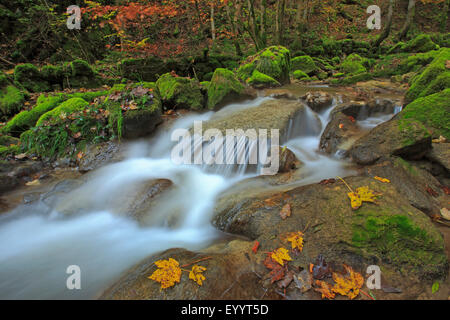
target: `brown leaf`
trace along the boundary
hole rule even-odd
[[[266,267],[272,271],[269,274],[271,281],[271,283],[273,283],[280,280],[284,278],[287,270],[287,265],[283,266],[282,266],[271,258],[271,256],[267,256],[263,263]]]
[[[427,185],[426,189],[425,189],[429,195],[431,195],[433,197],[437,197],[438,195],[438,193],[429,186]]]
[[[281,288],[287,288],[293,280],[294,278],[294,272],[290,271],[288,271],[285,275],[285,277],[276,284]]]
[[[290,204],[286,204],[282,209],[279,214],[280,214],[280,216],[284,221],[287,217],[291,216],[291,208]]]
[[[337,181],[334,179],[327,179],[325,180],[321,180],[323,181],[319,182],[320,185],[324,185],[333,184]]]
[[[446,208],[442,208],[440,211],[441,214],[443,218],[450,221],[450,210],[449,210]]]

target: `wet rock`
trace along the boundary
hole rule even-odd
[[[147,136],[154,132],[157,126],[163,122],[162,115],[160,108],[153,108],[141,110],[129,110],[123,117],[123,137],[127,139],[134,139]]]
[[[335,108],[332,112],[332,115],[336,113],[341,112],[348,116],[352,116],[354,118],[358,120],[364,120],[368,118],[368,117],[372,117],[387,114],[393,114],[395,110],[395,104],[392,100],[386,99],[374,99],[367,102],[352,102],[340,105]]]
[[[356,163],[362,165],[369,165],[374,163],[383,157],[393,155],[397,155],[409,159],[420,159],[426,154],[431,147],[431,137],[429,132],[421,123],[411,120],[402,120],[394,119],[378,126],[356,141],[348,153]]]
[[[364,133],[358,125],[354,119],[353,120],[347,115],[342,112],[334,113],[332,120],[328,124],[324,132],[321,137],[320,144],[320,150],[326,153],[331,154],[336,154],[337,151],[342,151],[347,152],[351,147],[356,140],[361,137]]]
[[[366,185],[372,190],[382,193],[376,204],[364,203],[362,207],[356,211],[352,210],[348,196],[349,189],[341,182],[324,185],[317,184],[256,194],[243,195],[243,191],[239,189],[239,194],[228,193],[218,200],[213,220],[213,224],[222,231],[247,237],[259,241],[262,249],[273,246],[274,239],[281,239],[287,232],[305,231],[305,244],[302,254],[295,258],[293,265],[307,269],[310,263],[321,253],[327,261],[334,261],[338,265],[343,262],[358,267],[376,264],[401,273],[405,277],[415,275],[421,278],[435,278],[445,275],[448,271],[448,262],[445,255],[443,237],[422,212],[410,205],[409,201],[398,192],[394,185],[379,182],[371,177],[349,177],[344,180],[354,189]],[[291,216],[284,221],[278,213],[287,202],[291,207]]]
[[[265,254],[254,255],[251,251],[253,244],[247,241],[235,240],[224,244],[214,245],[198,252],[194,252],[183,249],[171,249],[146,259],[127,271],[124,276],[102,294],[99,299],[124,300],[153,300],[170,299],[191,300],[244,299],[248,300],[265,298],[270,299],[277,299],[281,296],[266,291],[260,282],[260,277],[267,272],[262,264]],[[174,287],[164,290],[160,290],[160,284],[147,278],[156,270],[155,261],[172,258],[177,260],[181,266],[187,265],[184,269],[192,269],[192,263],[206,257],[211,258],[197,263],[207,269],[204,273],[205,279],[201,287],[189,278],[189,272],[182,272],[180,283],[176,283]]]
[[[227,129],[241,129],[245,131],[249,129],[267,129],[270,136],[270,129],[279,129],[280,143],[283,143],[290,138],[304,134],[319,133],[321,129],[321,125],[320,121],[316,116],[312,119],[307,115],[305,107],[302,102],[278,99],[264,102],[260,106],[248,108],[241,110],[229,112],[218,112],[208,121],[203,124],[203,131],[211,128],[215,128],[219,130],[225,135]]]
[[[298,160],[293,152],[287,148],[281,148],[280,146],[280,154],[279,173],[284,173],[289,172],[301,166],[302,163]]]
[[[79,162],[79,171],[85,173],[94,170],[103,166],[113,161],[118,160],[119,156],[118,153],[119,149],[119,145],[115,142],[110,141],[105,143],[93,145],[90,145],[87,147],[83,157]]]
[[[28,161],[23,162],[4,162],[0,164],[0,193],[4,193],[13,190],[22,184],[26,181],[32,180],[30,176],[43,169],[43,164],[40,162]]]
[[[319,91],[317,92],[308,92],[305,96],[301,97],[303,98],[311,109],[317,112],[320,112],[328,108],[332,105],[333,99],[333,97],[329,94],[325,92]]]
[[[72,191],[82,185],[83,181],[79,179],[67,179],[57,183],[50,191],[42,195],[42,200],[47,206],[52,207],[62,199],[66,196]]]
[[[427,158],[439,164],[443,167],[449,172],[450,172],[450,143],[432,143],[432,148],[427,155]]]

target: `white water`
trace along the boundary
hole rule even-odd
[[[94,298],[117,279],[122,273],[141,260],[157,252],[176,247],[182,247],[194,250],[204,247],[211,243],[220,234],[211,226],[210,221],[216,197],[237,181],[249,177],[242,170],[231,176],[227,170],[217,170],[212,173],[199,166],[175,166],[170,159],[170,150],[174,143],[170,141],[170,130],[165,130],[149,142],[136,143],[130,147],[127,160],[104,167],[92,174],[88,181],[77,189],[60,198],[54,206],[49,208],[42,202],[28,206],[22,206],[0,217],[0,299],[79,299]],[[286,144],[305,165],[309,174],[301,183],[312,183],[348,172],[343,162],[317,153],[320,136],[325,128],[331,109],[319,115],[321,126],[307,130],[314,134],[291,138]],[[133,195],[137,185],[148,180],[161,178],[170,179],[175,186],[156,207],[151,210],[150,219],[151,227],[143,227],[131,219],[119,216],[123,199]],[[66,280],[69,275],[65,273],[68,265],[78,265],[81,269],[81,290],[66,290]],[[172,128],[189,128],[195,120],[209,120],[214,113],[210,112],[205,114],[185,117],[176,122]],[[221,110],[222,114],[256,106],[269,98],[259,98],[253,101],[231,105]],[[306,123],[317,122],[314,113],[308,110]],[[75,208],[76,214],[66,216],[59,212]]]

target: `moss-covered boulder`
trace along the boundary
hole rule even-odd
[[[450,140],[450,84],[449,88],[437,93],[421,98],[415,100],[406,107],[399,115],[400,119],[409,120],[414,120],[420,122],[432,131],[433,136],[438,137],[441,135]]]
[[[207,105],[208,109],[213,109],[218,108],[234,101],[240,100],[246,97],[244,92],[245,88],[236,77],[234,73],[227,69],[221,68],[215,69],[215,71],[210,83],[207,84]]]
[[[426,154],[431,147],[431,136],[429,131],[421,122],[411,119],[396,118],[380,125],[376,127],[368,133],[356,141],[348,153],[354,161],[361,165],[370,165],[381,159],[394,155],[412,159],[420,159]]]
[[[41,73],[39,69],[32,64],[28,63],[27,64],[23,64],[15,66],[14,75],[15,81],[16,81],[27,90],[31,92],[43,92],[51,90],[49,83],[43,78]]]
[[[293,58],[291,61],[291,70],[293,71],[300,70],[309,75],[311,75],[315,73],[318,69],[313,59],[309,56],[300,56]]]
[[[249,57],[242,63],[237,72],[237,76],[243,81],[247,81],[253,74],[254,70],[271,77],[282,84],[289,83],[290,79],[289,75],[291,67],[290,51],[284,47],[280,46],[271,46],[257,53],[256,55]]]
[[[354,75],[367,72],[367,68],[363,65],[367,62],[367,59],[363,58],[357,54],[351,54],[343,61],[340,67],[341,71],[346,73],[349,74]]]
[[[53,96],[46,99],[41,99],[40,104],[39,101],[33,109],[20,112],[9,121],[1,130],[2,133],[8,133],[13,135],[18,136],[23,132],[36,125],[36,123],[42,115],[54,109],[64,100],[62,96]]]
[[[262,73],[255,69],[252,74],[246,81],[247,84],[255,88],[260,89],[274,87],[281,86],[281,85],[278,81],[271,77],[267,75]]]
[[[158,88],[154,82],[145,82],[129,85],[119,85],[112,88],[111,93],[104,103],[104,108],[106,108],[110,114],[108,118],[109,125],[111,128],[115,137],[129,139],[133,139],[145,136],[151,134],[162,121],[162,103]]]
[[[150,57],[139,59],[126,59],[121,62],[120,66],[120,70],[122,77],[127,79],[139,81],[145,81],[152,82],[157,81],[159,77],[166,73],[171,71],[163,60],[157,57],[151,56]]]
[[[410,87],[405,96],[406,103],[410,103],[416,99],[435,93],[450,87],[450,71],[447,67],[447,61],[450,60],[450,48],[442,48],[431,63],[429,64],[421,74],[412,79]]]
[[[25,101],[26,97],[25,93],[16,87],[17,86],[7,84],[6,86],[0,88],[0,117],[10,116],[18,112],[22,107]]]
[[[306,73],[301,70],[295,70],[293,73],[293,77],[298,80],[310,80],[310,78],[307,73]]]
[[[439,49],[439,46],[435,43],[432,40],[430,35],[426,34],[421,34],[409,41],[401,47],[401,51],[406,52],[425,52],[433,50]]]
[[[156,84],[162,100],[164,109],[179,108],[199,110],[204,108],[204,98],[200,88],[200,84],[196,80],[183,77],[179,77],[171,74],[172,73],[166,73],[159,78]]]
[[[50,122],[53,124],[57,123],[61,120],[63,120],[65,115],[73,113],[78,111],[82,111],[85,107],[89,105],[89,103],[83,99],[79,98],[72,98],[59,105],[59,106],[43,114],[37,121],[36,126],[40,126],[45,124],[46,122]]]
[[[73,61],[66,66],[67,77],[64,78],[64,88],[96,88],[100,86],[101,82],[98,78],[96,73],[86,61],[79,59]]]

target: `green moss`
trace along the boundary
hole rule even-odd
[[[404,169],[414,176],[418,176],[419,173],[417,171],[415,167],[411,165],[408,161],[405,160],[400,157],[396,157],[394,161],[394,166],[403,168]]]
[[[157,57],[151,56],[146,58],[140,59],[126,59],[122,61],[119,68],[123,78],[139,81],[157,81],[158,77],[166,73],[171,71],[163,60]]]
[[[424,229],[409,217],[405,215],[397,214],[393,212],[377,211],[362,208],[355,215],[353,219],[353,229],[352,244],[369,254],[374,255],[386,263],[392,264],[396,268],[403,272],[420,272],[425,275],[436,276],[442,272],[441,267],[447,264],[444,249],[443,239],[434,235],[432,236]]]
[[[48,82],[43,78],[38,68],[32,64],[26,64],[16,65],[14,72],[14,76],[15,80],[27,90],[33,92],[42,92],[50,90],[50,86]]]
[[[173,108],[183,108],[197,110],[204,108],[204,98],[201,92],[198,81],[182,77],[178,77],[172,76],[169,72],[160,77],[156,83],[158,89],[164,106],[166,109]]]
[[[279,86],[281,85],[278,81],[271,77],[265,74],[258,71],[259,70],[254,70],[251,77],[247,79],[246,83],[256,88],[263,88]]]
[[[430,35],[426,34],[421,34],[416,37],[404,45],[401,48],[403,52],[426,52],[431,50],[435,50],[439,49],[439,46],[434,43],[431,38]]]
[[[425,138],[429,138],[430,134],[426,127],[420,122],[414,119],[407,119],[401,118],[398,122],[398,127],[399,131],[396,137],[400,140],[403,147],[407,147],[416,144],[418,140]]]
[[[289,75],[291,68],[291,62],[289,50],[281,46],[273,46],[267,48],[248,58],[242,63],[237,72],[238,79],[245,81],[253,75],[253,71],[256,70],[259,72],[271,77],[281,83],[289,83]]]
[[[437,136],[442,135],[448,139],[450,139],[450,88],[435,94],[420,98],[409,104],[399,115],[400,119],[409,120],[414,120],[419,121],[429,128],[433,131],[433,135]]]
[[[244,86],[241,84],[232,71],[223,68],[219,68],[215,70],[215,71],[210,83],[209,83],[207,92],[208,100],[207,105],[208,109],[213,109],[221,105],[229,99],[231,98],[238,97],[244,90]]]
[[[292,59],[291,66],[291,70],[300,70],[309,75],[315,73],[318,69],[313,59],[309,56],[300,56]]]
[[[63,81],[64,77],[66,73],[63,67],[50,65],[47,65],[41,68],[41,76],[50,83],[55,84],[64,82]]]
[[[0,112],[2,116],[6,116],[14,114],[18,112],[22,107],[25,100],[25,94],[20,90],[16,87],[9,84],[6,88],[0,89]]]
[[[450,48],[442,48],[434,59],[425,69],[420,75],[414,78],[409,89],[406,94],[405,97],[406,102],[411,102],[418,98],[440,91],[448,86],[449,80],[449,72],[446,68],[446,63],[450,58]]]
[[[3,135],[0,135],[0,145],[8,147],[12,145],[16,145],[19,143],[19,139],[16,138],[11,136],[5,135],[1,134]]]
[[[351,75],[354,75],[367,72],[367,68],[363,65],[366,64],[368,60],[364,58],[363,58],[357,54],[350,54],[344,61],[341,65],[340,67],[341,71]]]
[[[42,115],[37,121],[36,126],[42,126],[45,122],[49,121],[53,123],[59,123],[59,117],[63,114],[70,114],[79,111],[81,111],[89,105],[89,103],[83,99],[79,98],[71,98],[52,110]]]
[[[12,156],[18,154],[20,151],[20,147],[16,145],[12,146],[10,146],[8,147],[4,146],[0,146],[0,157],[3,158],[7,157],[8,156]]]
[[[332,79],[330,83],[334,85],[349,85],[354,84],[358,82],[367,81],[373,79],[373,75],[370,73],[365,72],[367,73],[363,73],[346,77],[342,78],[334,79]]]
[[[7,76],[0,71],[0,89],[5,87],[10,84],[10,82]]]
[[[295,79],[302,80],[309,79],[309,78],[308,74],[307,74],[301,70],[297,70],[293,72],[293,76]]]
[[[32,127],[34,127],[39,118],[44,114],[54,109],[64,100],[62,96],[54,96],[46,97],[43,95],[41,95],[36,106],[32,109],[28,111],[23,111],[19,113],[10,120],[2,130],[3,133],[9,133],[17,135],[26,130]]]

